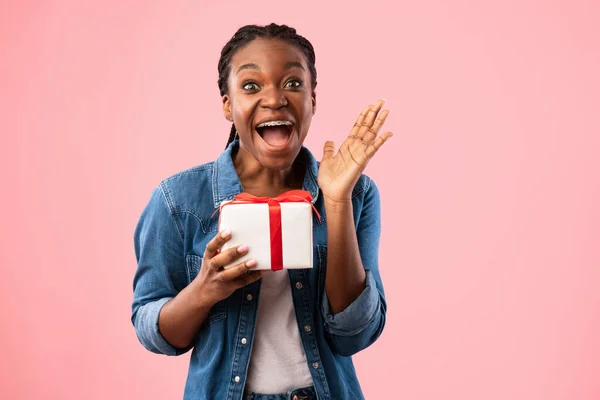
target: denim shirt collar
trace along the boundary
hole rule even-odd
[[[223,201],[232,200],[234,196],[242,192],[243,188],[240,181],[234,166],[232,156],[239,147],[239,140],[234,140],[219,157],[214,164],[212,179],[214,208],[218,208]],[[297,161],[306,165],[306,171],[304,175],[303,189],[309,192],[313,198],[312,203],[314,204],[318,197],[319,188],[317,181],[319,164],[309,150],[303,146],[300,151]]]

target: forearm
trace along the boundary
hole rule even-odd
[[[356,300],[365,288],[365,271],[361,260],[353,216],[353,208],[351,199],[343,201],[331,201],[326,199],[325,204],[327,219],[328,242],[327,257],[326,288],[330,309],[333,314],[339,313]]]
[[[161,309],[158,322],[160,332],[165,339],[173,346],[182,349],[188,347],[192,342],[198,331],[208,316],[213,303],[199,295],[200,291],[196,288],[197,282],[193,282],[182,290],[177,296],[166,303]]]

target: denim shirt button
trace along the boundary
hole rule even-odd
[[[251,301],[253,297],[251,294],[248,294],[246,297],[248,301]]]
[[[319,367],[319,363],[315,362],[312,364],[313,368],[317,369]]]
[[[296,284],[296,288],[298,289],[302,289],[303,285],[301,282],[297,282]]]
[[[310,332],[312,329],[310,325],[306,325],[304,328],[306,332]]]
[[[238,383],[240,382],[240,377],[238,376],[237,375],[234,379],[235,382]]]
[[[242,344],[246,344],[247,343],[247,339],[246,338],[242,338],[241,341]]]

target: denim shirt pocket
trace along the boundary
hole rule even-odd
[[[186,255],[186,269],[188,277],[188,284],[192,282],[197,276],[199,272],[202,265],[202,257],[192,254]],[[210,325],[215,322],[226,318],[226,302],[227,301],[223,300],[216,303],[211,309],[208,316],[208,321]]]

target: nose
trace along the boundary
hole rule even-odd
[[[266,108],[277,109],[282,107],[287,106],[288,102],[284,92],[277,87],[271,86],[262,90],[263,95],[260,103],[262,107]]]

